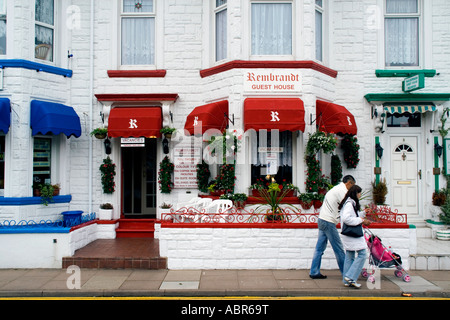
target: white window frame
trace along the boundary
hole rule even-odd
[[[248,9],[248,21],[251,23],[248,23],[248,35],[247,39],[248,47],[248,55],[250,58],[250,60],[293,60],[296,55],[296,38],[297,33],[296,22],[295,16],[297,12],[295,4],[295,1],[291,0],[255,0],[249,2]],[[252,55],[252,45],[251,41],[252,35],[252,4],[273,4],[280,4],[284,3],[291,4],[291,10],[292,28],[291,35],[292,33],[291,44],[291,54],[283,55]]]
[[[214,20],[213,22],[214,26],[213,31],[214,29],[213,39],[214,39],[213,43],[213,47],[214,57],[213,55],[214,62],[220,62],[228,59],[228,6],[228,2],[217,7],[216,6],[216,0],[213,0],[213,10]],[[226,44],[225,56],[220,59],[219,60],[217,56],[218,54],[217,49],[218,45],[217,40],[218,42],[217,35],[217,14],[222,12],[226,11],[227,20],[226,27],[226,33],[225,46]]]
[[[2,55],[0,52],[0,56],[6,56],[8,52],[8,39],[9,41],[8,31],[7,14],[8,11],[7,6],[8,3],[7,0],[2,0],[4,1],[0,1],[0,10],[0,20],[5,22],[5,51]]]
[[[317,41],[316,43],[317,38],[316,36],[319,30],[315,30],[315,40],[314,55],[314,59],[323,63],[324,62],[325,54],[325,40],[324,42],[326,32],[325,31],[325,24],[324,22],[326,17],[325,16],[326,11],[325,8],[325,4],[326,0],[322,0],[322,6],[319,6],[319,5],[315,3],[314,19],[315,27],[317,26],[316,15],[317,12],[321,14],[321,45],[320,43],[321,49],[321,55],[320,60],[317,56]]]
[[[31,181],[32,179],[31,186],[34,182],[34,165],[33,160],[34,156],[34,142],[35,138],[40,138],[49,139],[51,142],[51,153],[50,174],[50,178],[51,184],[60,184],[61,188],[66,188],[63,185],[65,181],[60,181],[62,176],[60,171],[61,169],[61,154],[60,149],[61,149],[60,145],[62,140],[61,135],[34,135],[32,141],[30,145],[31,150],[30,154],[32,155],[30,160],[31,164]]]
[[[60,1],[54,0],[53,3],[53,26],[36,20],[36,12],[35,7],[36,3],[34,0],[33,13],[34,20],[33,29],[34,34],[33,41],[33,51],[32,55],[36,62],[45,63],[55,65],[58,58],[57,51],[58,36],[59,36],[57,25],[58,21],[58,16]],[[35,46],[36,48],[35,39],[35,26],[39,26],[47,28],[53,30],[52,58],[52,60],[39,59],[35,55]]]
[[[128,12],[123,12],[123,0],[118,1],[119,5],[118,14],[119,18],[118,29],[117,28],[118,40],[117,49],[118,55],[118,64],[120,67],[120,69],[129,70],[134,70],[145,69],[152,70],[156,69],[157,63],[160,59],[158,47],[158,40],[160,37],[161,32],[159,31],[160,27],[159,27],[157,18],[158,14],[158,5],[157,0],[153,0],[153,13],[147,12],[140,13]],[[154,48],[155,46],[154,59],[153,64],[132,65],[126,64],[122,64],[122,18],[154,18]]]
[[[422,0],[418,0],[418,8],[417,13],[387,13],[387,7],[386,0],[382,0],[383,10],[383,17],[381,34],[382,38],[382,67],[386,69],[419,69],[423,66],[425,61],[424,56],[424,37],[423,33],[424,17],[424,6]],[[413,66],[388,66],[386,63],[387,59],[386,52],[386,19],[390,18],[418,18],[418,64]]]

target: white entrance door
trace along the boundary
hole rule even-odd
[[[393,209],[397,209],[399,213],[418,214],[418,165],[417,142],[417,137],[391,137],[391,170],[390,174],[391,178],[391,202]]]

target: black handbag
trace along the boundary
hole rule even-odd
[[[341,231],[341,234],[351,237],[357,238],[363,236],[363,232],[362,223],[358,225],[354,226],[350,226],[344,223],[343,223]],[[353,207],[357,217],[359,217],[358,213],[354,205],[353,206]]]

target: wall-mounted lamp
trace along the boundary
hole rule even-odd
[[[380,158],[381,158],[383,154],[383,150],[385,150],[381,147],[380,143],[376,143],[375,147],[376,153],[379,159]]]
[[[105,152],[107,155],[111,154],[111,141],[107,138],[104,140]]]
[[[165,138],[162,140],[163,150],[164,154],[168,154],[169,152],[169,143],[167,138]]]
[[[441,156],[443,152],[443,147],[441,146],[437,143],[435,143],[434,148],[436,153],[438,157],[442,157]]]

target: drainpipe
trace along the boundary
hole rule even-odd
[[[93,89],[94,67],[94,12],[94,0],[91,0],[90,7],[90,62],[90,68],[89,91],[90,89],[89,98],[89,132],[92,132],[93,128]],[[89,165],[88,189],[89,199],[88,203],[89,207],[89,213],[93,213],[93,149],[93,139],[91,136],[89,140],[89,157],[88,161]]]

